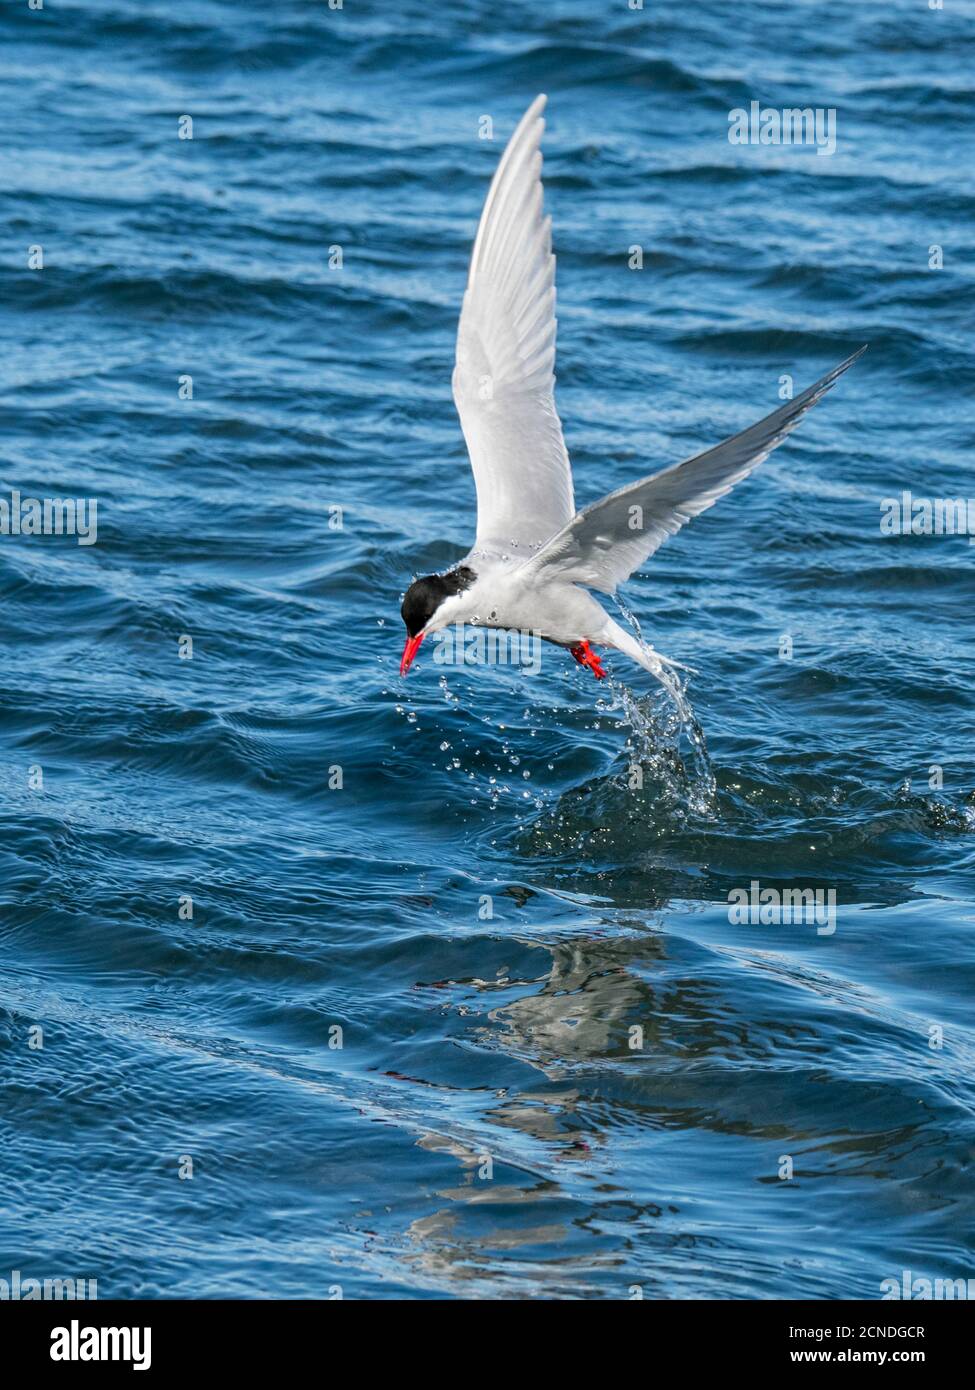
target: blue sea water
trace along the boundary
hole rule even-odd
[[[877,1298],[884,1278],[975,1276],[973,565],[967,537],[881,534],[884,497],[968,498],[973,485],[973,5],[791,1],[624,4],[283,0],[49,0],[3,6],[0,243],[2,495],[97,498],[97,545],[57,536],[0,536],[3,634],[0,722],[0,1275],[96,1277],[101,1297],[548,1297]],[[468,255],[488,180],[515,121],[538,91],[548,92],[545,177],[559,267],[558,397],[581,503],[721,439],[776,407],[783,375],[802,388],[865,341],[870,351],[755,476],[663,548],[623,596],[658,649],[693,667],[685,731],[646,674],[609,654],[606,687],[553,647],[535,677],[510,667],[437,668],[428,650],[402,681],[400,597],[412,577],[456,562],[472,540],[474,492],[448,383]],[[728,114],[750,105],[835,108],[837,150],[729,144]],[[836,892],[836,926],[733,924],[727,897],[752,883]]]

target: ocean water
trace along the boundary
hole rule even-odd
[[[973,484],[972,4],[883,3],[528,4],[213,0],[52,0],[3,6],[0,46],[4,117],[0,214],[1,496],[97,498],[97,544],[66,536],[0,535],[0,1275],[96,1277],[100,1297],[317,1297],[874,1298],[884,1278],[973,1276],[975,760],[972,709],[975,552],[964,535],[882,534],[883,498],[968,498]],[[534,676],[514,666],[437,667],[428,648],[401,680],[399,600],[412,577],[459,560],[473,536],[474,491],[448,384],[467,259],[488,180],[515,121],[538,91],[549,93],[545,178],[559,264],[558,397],[581,504],[745,427],[866,341],[870,351],[754,477],[665,546],[622,595],[649,641],[690,667],[684,722],[648,676],[610,653],[605,686],[553,647]],[[751,103],[836,110],[836,151],[728,143],[729,112]],[[752,884],[836,895],[828,926],[732,922],[728,897]]]

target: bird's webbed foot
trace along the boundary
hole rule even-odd
[[[571,653],[575,660],[581,665],[591,669],[596,679],[606,679],[608,674],[603,667],[600,657],[591,647],[587,639],[583,639],[580,643],[570,648]]]

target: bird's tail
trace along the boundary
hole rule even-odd
[[[693,669],[663,656],[648,645],[639,641],[612,619],[608,618],[606,625],[598,641],[602,641],[624,653],[654,676],[668,691],[680,707],[683,703],[683,691],[678,678],[674,674],[675,668],[693,673]]]

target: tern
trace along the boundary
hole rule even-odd
[[[475,240],[459,323],[452,389],[474,475],[477,500],[476,541],[467,556],[449,571],[417,578],[406,591],[401,610],[407,633],[399,674],[406,675],[426,635],[460,624],[520,631],[561,646],[600,680],[607,674],[594,647],[614,647],[672,689],[674,662],[635,639],[606,612],[590,590],[611,595],[691,518],[706,510],[760,464],[863,352],[864,346],[799,395],[757,423],[707,451],[627,485],[576,512],[570,464],[554,399],[556,322],[551,218],[544,215],[541,177],[544,94],[525,111],[505,150],[490,185]]]

